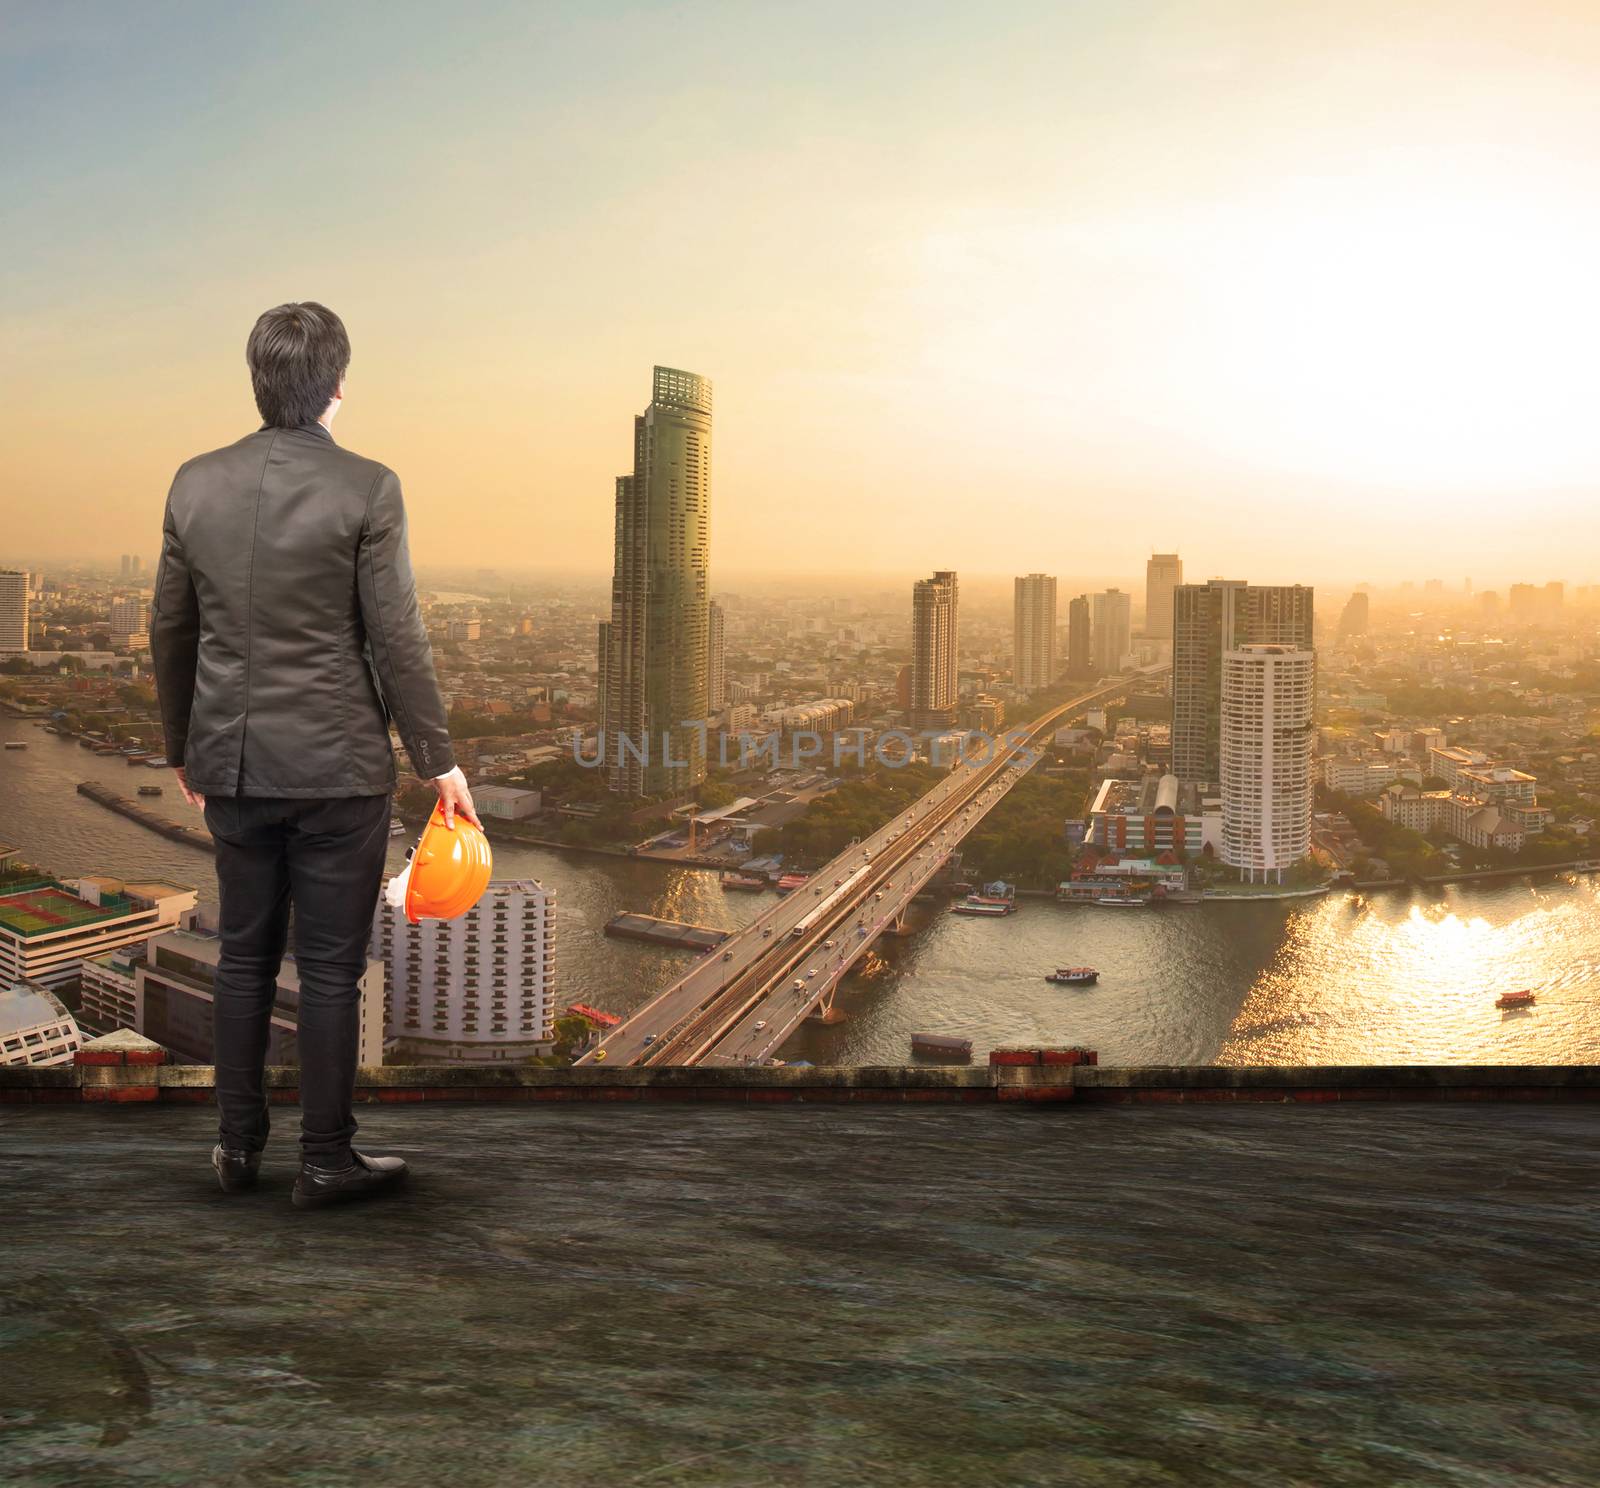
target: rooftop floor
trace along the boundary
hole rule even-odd
[[[280,1107],[259,1193],[225,1198],[206,1165],[215,1119],[205,1107],[0,1106],[0,1191],[6,1282],[0,1289],[0,1453],[10,1484],[477,1485],[944,1484],[1592,1485],[1600,1462],[1600,1393],[1592,1330],[1600,1297],[1600,1147],[1593,1108],[1530,1106],[1009,1107],[363,1106],[361,1145],[410,1157],[415,1182],[396,1200],[306,1215],[289,1207],[296,1110]]]

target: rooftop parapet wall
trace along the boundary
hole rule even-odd
[[[1042,1104],[1405,1101],[1600,1101],[1600,1065],[1484,1066],[1153,1067],[1116,1069],[1083,1061],[1079,1050],[1006,1051],[1009,1057],[1032,1053],[1032,1062],[982,1066],[562,1068],[411,1065],[361,1069],[355,1095],[359,1103],[607,1101]],[[214,1099],[215,1079],[211,1066],[168,1063],[165,1049],[124,1029],[84,1045],[71,1067],[0,1066],[0,1103],[93,1102],[208,1103]],[[275,1104],[298,1100],[298,1068],[271,1067],[266,1082]]]

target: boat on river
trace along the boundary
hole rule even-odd
[[[1099,971],[1090,967],[1061,967],[1046,975],[1045,980],[1053,983],[1067,985],[1088,985],[1097,982]]]
[[[731,869],[720,872],[719,881],[722,890],[753,891],[763,891],[768,886],[765,878]]]
[[[1536,994],[1530,988],[1502,993],[1496,1000],[1496,1007],[1503,1010],[1512,1010],[1530,1007],[1536,1002]]]
[[[1002,917],[1014,913],[1015,905],[1009,904],[986,902],[973,896],[969,896],[951,905],[951,913],[987,917]]]
[[[969,1059],[971,1054],[972,1041],[966,1038],[928,1033],[912,1033],[911,1038],[911,1048],[914,1053],[952,1059]]]

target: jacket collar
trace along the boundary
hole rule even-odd
[[[330,431],[318,421],[311,421],[295,427],[293,431],[309,434],[322,439],[331,444],[335,442]],[[276,427],[285,428],[290,426],[274,426],[264,423],[259,432],[264,432]]]

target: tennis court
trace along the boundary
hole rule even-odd
[[[99,905],[90,904],[58,887],[45,887],[0,897],[0,925],[16,934],[26,937],[80,926],[124,915],[132,903],[121,895]]]

